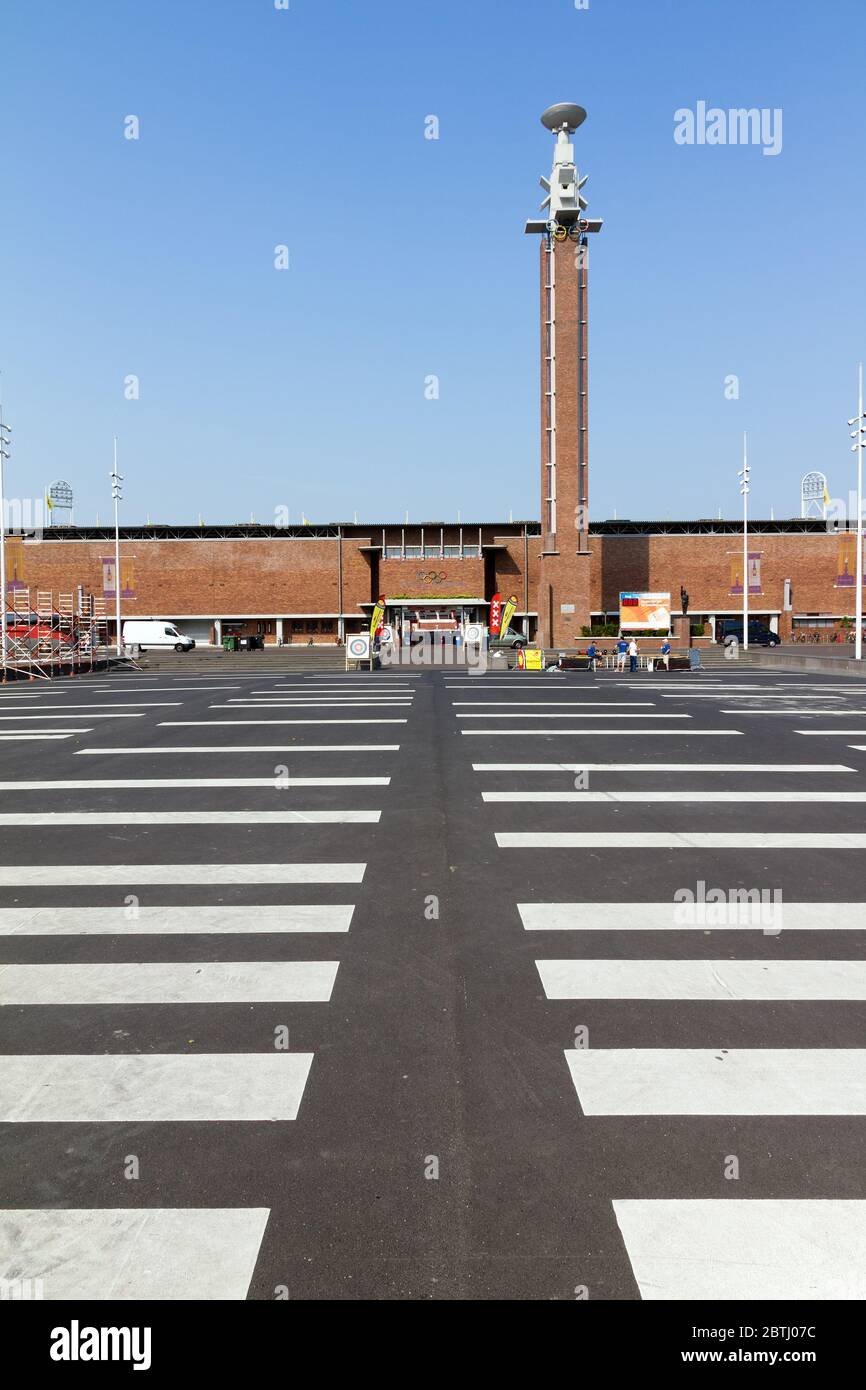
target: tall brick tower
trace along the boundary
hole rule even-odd
[[[571,646],[580,638],[580,626],[590,622],[590,565],[588,539],[588,292],[589,235],[601,230],[602,220],[585,218],[586,201],[581,191],[588,177],[578,177],[570,135],[586,120],[586,110],[574,104],[562,103],[550,107],[540,119],[556,136],[552,176],[540,180],[547,194],[541,208],[547,211],[547,219],[526,222],[527,234],[540,234],[541,367],[541,506],[542,544],[537,601],[540,640],[544,646]]]

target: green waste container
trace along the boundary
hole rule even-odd
[[[224,651],[228,652],[237,651],[238,649],[238,639],[236,635],[225,635],[222,640],[222,646]]]

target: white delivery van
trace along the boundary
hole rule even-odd
[[[122,626],[123,634],[123,642],[126,647],[138,647],[142,650],[164,648],[172,648],[177,651],[188,651],[196,646],[193,639],[179,632],[172,621],[160,619],[125,621]]]

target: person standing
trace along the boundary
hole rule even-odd
[[[597,659],[597,648],[592,640],[587,648],[588,668],[591,672],[595,672]]]
[[[619,639],[616,645],[617,661],[617,670],[624,673],[625,669],[626,658],[628,654],[628,643],[621,633]]]
[[[628,653],[631,673],[637,672],[638,652],[638,648],[636,640],[633,636],[628,645]]]
[[[662,645],[661,652],[661,657],[668,672],[670,668],[669,665],[671,649],[671,645],[669,639],[665,638]]]

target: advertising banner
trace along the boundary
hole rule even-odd
[[[759,595],[763,592],[762,587],[762,560],[763,552],[750,552],[748,556],[748,579],[750,595]],[[741,596],[743,592],[742,578],[743,558],[742,551],[729,552],[730,582],[729,592],[731,596]]]
[[[501,632],[502,614],[503,604],[501,594],[497,592],[494,594],[490,604],[489,619],[489,634],[491,638],[498,638]]]
[[[544,669],[543,658],[543,652],[539,649],[527,649],[521,651],[518,656],[524,658],[520,664],[522,669],[534,671],[541,671]]]
[[[620,627],[621,631],[648,629],[670,631],[670,616],[671,598],[670,593],[654,592],[622,591],[620,595]]]
[[[511,621],[516,611],[518,603],[518,597],[513,595],[507,600],[504,606],[502,612],[500,635],[505,637],[509,629]]]
[[[385,611],[386,603],[385,597],[381,596],[377,601],[372,613],[370,625],[370,636],[375,637],[376,632],[383,620]]]

